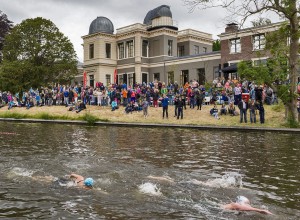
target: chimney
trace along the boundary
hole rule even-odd
[[[228,23],[225,29],[225,33],[233,32],[237,32],[238,30],[238,25],[235,23],[230,23],[229,25]]]

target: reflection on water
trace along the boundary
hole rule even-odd
[[[270,217],[255,213],[240,213],[221,210],[220,205],[234,200],[237,195],[243,195],[249,198],[255,207],[268,209],[276,215],[271,219],[300,219],[300,175],[298,171],[300,164],[300,142],[298,135],[285,133],[223,131],[162,128],[89,127],[68,125],[26,124],[0,122],[0,128],[0,186],[0,218],[57,219],[63,218],[68,219],[145,219],[149,218],[156,219],[270,219]],[[56,179],[72,172],[93,177],[95,181],[94,190],[83,190],[76,187],[67,187],[43,180],[35,177],[53,175]]]

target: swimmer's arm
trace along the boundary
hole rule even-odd
[[[248,211],[254,211],[258,212],[262,214],[268,214],[273,215],[273,213],[271,213],[271,212],[267,210],[259,209],[251,207],[252,209]]]
[[[72,173],[71,175],[70,173],[70,178],[80,179],[84,179],[83,176]]]
[[[272,216],[272,213],[267,210],[260,209],[254,208],[252,206],[237,204],[239,203],[229,203],[231,204],[224,205],[223,208],[226,209],[230,210],[247,211],[254,211],[264,214],[271,214]]]

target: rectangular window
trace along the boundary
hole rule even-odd
[[[265,48],[265,35],[263,34],[259,34],[261,35],[257,35],[253,36],[253,50],[261,50]]]
[[[240,38],[235,38],[237,39],[231,39],[230,42],[230,53],[237,53],[241,52],[241,45]]]
[[[124,58],[125,53],[124,48],[124,43],[122,42],[123,43],[118,43],[118,59],[124,59],[125,57]]]
[[[94,87],[94,75],[89,75],[90,81],[90,86],[93,87]]]
[[[173,56],[173,40],[168,40],[168,56]]]
[[[127,54],[129,58],[134,56],[134,47],[133,40],[129,41],[127,41],[126,44],[127,50]]]
[[[133,73],[129,74],[128,75],[128,84],[129,86],[133,86],[135,81],[134,78],[135,80],[135,74]]]
[[[89,59],[93,59],[94,57],[94,44],[90,44],[89,47]]]
[[[111,75],[110,74],[106,74],[106,86],[109,86],[111,83]]]
[[[153,74],[154,80],[155,82],[155,80],[160,81],[160,73],[155,73]]]
[[[149,41],[147,40],[143,40],[142,45],[142,56],[144,57],[148,57],[149,55],[148,56],[149,52]]]
[[[142,73],[142,81],[143,83],[147,83],[148,81],[148,74],[146,73]]]
[[[111,58],[111,44],[107,43],[106,44],[106,58]]]
[[[184,56],[184,46],[179,46],[178,49],[178,55],[179,57]]]
[[[200,50],[199,52],[199,46],[195,45],[194,46],[194,54],[196,54],[194,55],[199,54]]]
[[[267,59],[260,59],[258,60],[253,60],[253,64],[254,66],[258,66],[263,65],[264,67],[267,63]]]
[[[207,53],[207,47],[203,47],[203,52],[206,53]]]

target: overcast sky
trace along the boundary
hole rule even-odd
[[[83,62],[83,56],[82,41],[81,37],[88,34],[90,23],[98,16],[103,16],[108,18],[113,22],[115,30],[121,27],[136,23],[142,23],[148,11],[164,4],[170,6],[173,18],[178,24],[179,30],[190,28],[213,34],[213,38],[218,39],[217,35],[223,32],[228,20],[224,20],[227,12],[223,9],[218,8],[202,10],[198,9],[189,14],[189,8],[183,4],[183,0],[0,0],[0,10],[9,17],[7,18],[17,24],[28,18],[42,17],[51,20],[60,30],[66,36],[70,39],[74,46],[79,60]],[[279,21],[275,18],[271,20],[274,22]]]

